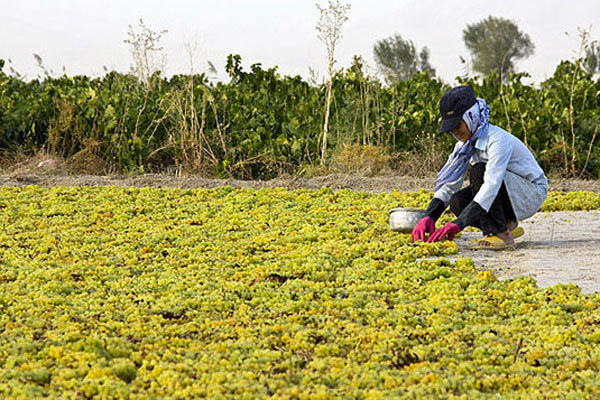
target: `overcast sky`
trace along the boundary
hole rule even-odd
[[[223,69],[228,53],[240,54],[245,68],[254,63],[261,63],[265,67],[277,66],[280,74],[308,76],[309,66],[323,76],[326,70],[326,50],[316,35],[315,26],[319,15],[315,2],[326,5],[326,0],[196,0],[100,0],[0,0],[2,12],[0,58],[13,60],[11,66],[31,79],[40,73],[32,54],[39,54],[48,68],[60,73],[64,65],[68,75],[83,74],[95,76],[103,75],[103,66],[123,72],[128,71],[131,57],[125,42],[129,24],[136,24],[141,17],[152,30],[168,29],[162,41],[167,59],[166,75],[189,72],[190,68],[185,44],[196,42],[198,46],[196,70],[204,70],[208,59],[214,63],[221,79],[227,79]],[[600,39],[600,0],[535,0],[478,0],[465,1],[447,0],[348,0],[351,6],[337,53],[337,67],[349,67],[354,54],[362,55],[374,69],[372,50],[375,41],[398,33],[414,42],[418,49],[427,45],[431,54],[430,62],[444,80],[450,83],[463,72],[458,56],[469,57],[462,39],[462,29],[490,15],[512,19],[529,35],[536,47],[534,55],[518,64],[517,69],[530,72],[535,83],[550,77],[559,61],[573,58],[578,47],[577,28],[592,28],[592,38]]]

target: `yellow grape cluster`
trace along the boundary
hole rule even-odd
[[[550,192],[541,209],[541,211],[579,211],[596,210],[600,209],[600,193],[596,193],[587,191],[577,191],[573,192]]]
[[[469,258],[450,263],[444,256],[457,253],[454,242],[412,243],[409,235],[389,231],[387,210],[396,207],[424,207],[432,197],[430,192],[377,194],[349,191],[221,188],[190,190],[149,188],[83,187],[28,188],[0,187],[0,398],[205,398],[274,399],[499,398],[596,398],[600,396],[600,296],[581,294],[578,287],[564,284],[541,290],[530,277],[499,282],[491,272],[478,271]],[[599,208],[597,193],[551,194],[548,205],[551,210],[564,205]]]

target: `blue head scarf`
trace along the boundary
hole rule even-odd
[[[478,138],[488,130],[489,126],[489,121],[490,109],[486,102],[478,97],[476,102],[473,106],[463,113],[462,119],[467,125],[472,135],[464,144],[456,149],[451,155],[446,163],[439,172],[435,181],[435,192],[445,184],[454,181],[463,175],[467,168],[470,159],[474,151],[475,144]]]

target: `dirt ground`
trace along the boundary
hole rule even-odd
[[[539,286],[544,287],[560,283],[574,283],[581,287],[583,293],[600,292],[600,211],[585,212],[568,212],[540,213],[521,223],[525,230],[525,235],[517,240],[514,249],[501,251],[467,250],[467,240],[482,236],[475,232],[466,232],[456,241],[460,248],[458,257],[471,257],[479,268],[492,270],[502,279],[512,278],[521,275],[533,276],[537,281]],[[0,174],[0,186],[13,186],[36,185],[45,187],[54,186],[87,186],[106,185],[143,187],[198,188],[211,188],[225,185],[248,188],[285,187],[292,190],[301,188],[318,189],[324,186],[337,190],[345,188],[370,192],[415,191],[422,188],[431,189],[433,178],[417,178],[402,176],[387,176],[369,177],[340,174],[335,174],[310,178],[296,177],[284,177],[266,181],[246,181],[231,179],[212,179],[195,176],[184,177],[159,174],[148,174],[130,177],[123,176],[59,175],[35,171]],[[550,190],[557,191],[582,190],[600,192],[600,181],[554,179],[550,178]]]
[[[177,176],[162,174],[146,174],[134,176],[64,175],[37,173],[0,174],[0,186],[13,186],[38,185],[43,187],[60,186],[108,186],[113,185],[119,187],[157,187],[180,188],[211,188],[228,185],[236,187],[260,189],[266,187],[284,187],[291,190],[302,188],[318,189],[324,186],[337,190],[344,188],[369,192],[415,191],[425,188],[432,191],[434,177],[420,178],[405,176],[381,176],[369,177],[357,175],[341,174],[333,174],[309,178],[288,176],[269,180],[247,180],[206,178],[198,176]],[[554,191],[575,191],[580,190],[600,192],[600,180],[584,180],[551,178],[549,190]]]
[[[60,185],[68,186],[113,185],[120,187],[128,186],[141,187],[198,188],[211,188],[228,185],[235,187],[259,189],[266,187],[284,187],[291,190],[303,188],[318,189],[324,186],[337,190],[345,188],[370,192],[390,192],[394,190],[405,191],[415,191],[421,188],[429,188],[434,180],[429,179],[406,177],[366,177],[343,174],[335,174],[310,178],[296,177],[285,177],[268,180],[257,180],[217,179],[194,176],[183,177],[158,174],[146,174],[132,177],[120,176],[103,176],[87,175],[69,176],[34,174],[20,174],[18,175],[0,175],[0,186],[9,186],[37,185],[45,187]]]
[[[539,213],[520,223],[526,232],[522,237],[515,240],[516,244],[513,249],[498,251],[468,249],[468,239],[481,238],[481,233],[465,232],[456,241],[460,248],[458,257],[471,257],[477,266],[494,271],[500,279],[508,279],[523,275],[533,277],[542,288],[560,283],[573,283],[581,287],[582,293],[600,292],[600,211],[581,212],[563,212]]]

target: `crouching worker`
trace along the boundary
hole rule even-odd
[[[458,86],[445,93],[438,104],[442,118],[440,133],[452,133],[457,142],[446,163],[437,175],[434,196],[426,211],[426,216],[419,220],[412,232],[413,241],[426,240],[426,233],[430,234],[428,242],[440,241],[444,239],[453,240],[453,236],[468,226],[475,226],[483,232],[484,237],[471,243],[470,247],[476,249],[502,249],[514,243],[514,239],[525,234],[518,222],[530,217],[538,211],[547,196],[548,181],[544,173],[527,147],[517,138],[503,129],[489,123],[490,108],[483,99],[475,97],[473,90],[467,86]],[[457,218],[436,230],[435,223],[448,206]],[[471,166],[469,186],[461,189],[470,162]]]

